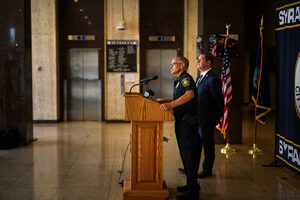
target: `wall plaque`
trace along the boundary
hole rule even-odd
[[[137,41],[127,40],[109,40],[106,42],[107,58],[107,72],[137,72]]]

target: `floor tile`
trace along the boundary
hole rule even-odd
[[[123,198],[123,189],[118,182],[130,179],[130,169],[131,161],[129,148],[125,157],[126,148],[130,139],[130,123],[80,122],[64,122],[55,124],[34,124],[34,137],[39,139],[29,145],[8,150],[0,151],[0,200],[22,199],[61,200],[75,199],[86,200],[100,199],[107,200],[118,200]],[[274,156],[274,115],[270,114],[266,126],[258,125],[257,144],[263,150],[262,154],[254,157],[247,152],[253,145],[253,110],[244,107],[243,112],[243,144],[231,144],[238,151],[225,155],[220,153],[220,149],[224,147],[224,144],[216,145],[216,157],[213,172],[213,176],[205,179],[197,179],[201,187],[200,199],[245,200],[254,200],[258,199],[271,200],[285,200],[300,199],[300,177],[285,167],[264,167],[262,165],[272,163]],[[174,122],[164,122],[164,136],[170,140],[163,143],[163,178],[166,182],[170,192],[170,200],[176,199],[179,194],[176,190],[177,186],[186,184],[185,174],[179,174],[177,170],[182,164],[174,131]],[[202,168],[203,156],[202,155],[199,172]],[[121,168],[123,167],[123,175],[119,178]]]

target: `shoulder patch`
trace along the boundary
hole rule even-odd
[[[190,85],[190,78],[188,77],[186,78],[184,78],[181,82],[181,84],[184,86],[182,87],[186,87]]]

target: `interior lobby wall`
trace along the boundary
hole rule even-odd
[[[199,33],[203,34],[203,39],[204,49],[208,50],[208,36],[213,33],[220,34],[226,34],[226,23],[231,24],[229,34],[238,34],[239,46],[239,51],[238,56],[230,58],[230,70],[233,94],[231,100],[228,104],[229,115],[229,124],[226,132],[230,137],[230,143],[242,143],[242,105],[244,73],[245,65],[244,67],[245,59],[244,53],[245,45],[244,43],[245,39],[245,12],[244,1],[235,0],[225,1],[221,1],[217,0],[213,1],[207,0],[199,0],[199,25],[198,29]],[[221,76],[223,57],[215,57],[212,69],[220,78]],[[226,143],[220,131],[216,131],[215,138],[215,143]]]
[[[59,118],[59,100],[58,67],[58,46],[57,23],[57,0],[31,0],[32,34],[32,71],[33,103],[33,120],[38,121],[38,120],[57,121]]]
[[[62,103],[60,104],[62,94],[59,90],[59,82],[61,78],[59,74],[64,73],[62,67],[58,58],[58,38],[57,8],[58,0],[52,0],[40,1],[32,0],[32,15],[33,55],[33,93],[34,121],[56,121],[62,118],[62,113],[60,114]],[[137,51],[137,72],[125,73],[125,78],[127,74],[133,74],[134,78],[134,82],[125,82],[124,87],[124,92],[127,92],[134,83],[138,83],[141,75],[140,58],[140,47],[141,41],[140,36],[139,17],[140,15],[139,0],[127,0],[123,2],[124,10],[124,19],[126,22],[127,29],[121,31],[116,28],[122,19],[122,0],[104,0],[105,7],[104,12],[104,47],[107,40],[134,40],[138,42]],[[124,120],[124,99],[121,93],[120,80],[122,73],[116,72],[106,72],[106,49],[103,50],[105,67],[104,65],[104,107],[105,116],[104,120]],[[187,57],[190,61],[189,72],[195,79],[197,75],[196,60],[196,38],[198,34],[197,30],[198,24],[198,17],[197,0],[184,0],[184,35],[182,35],[183,47],[183,55]],[[133,91],[139,92],[139,87],[135,87]]]
[[[18,131],[20,133],[22,144],[29,144],[33,139],[32,112],[32,78],[31,39],[31,10],[30,1],[20,0],[13,1],[5,0],[1,0],[0,3],[0,70],[0,128],[6,128]],[[10,144],[12,134],[1,131],[1,145],[2,147]]]
[[[184,23],[184,56],[188,59],[190,63],[190,67],[188,68],[188,72],[193,76],[194,80],[196,80],[197,74],[197,61],[196,56],[197,58],[196,43],[196,39],[198,35],[198,0],[185,0],[185,4],[184,15],[185,18]]]
[[[139,50],[140,52],[139,43],[140,43],[139,36],[139,0],[123,0],[124,19],[126,23],[126,30],[117,30],[117,27],[122,19],[122,0],[105,0],[105,40],[134,40],[138,42],[137,51],[137,72],[128,72],[124,73],[114,72],[108,72],[105,70],[105,119],[108,120],[123,120],[125,115],[125,103],[123,95],[121,92],[121,75],[124,74],[125,75],[124,92],[128,92],[130,88],[134,83],[138,83],[140,74],[139,57]],[[126,82],[126,75],[133,74],[134,78],[134,82]],[[132,91],[137,92],[139,91],[139,87],[135,87]],[[105,67],[106,69],[107,59],[105,61]],[[105,59],[106,59],[106,52],[105,54]]]

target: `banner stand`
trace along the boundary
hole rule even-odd
[[[298,175],[300,175],[300,137],[299,133],[300,127],[300,41],[300,0],[291,0],[279,3],[276,7],[276,24],[275,28],[276,34],[277,60],[278,66],[276,71],[278,77],[276,82],[278,82],[276,93],[276,101],[277,105],[276,110],[275,137],[275,158],[276,162],[271,164],[275,165],[277,162],[283,165]]]

